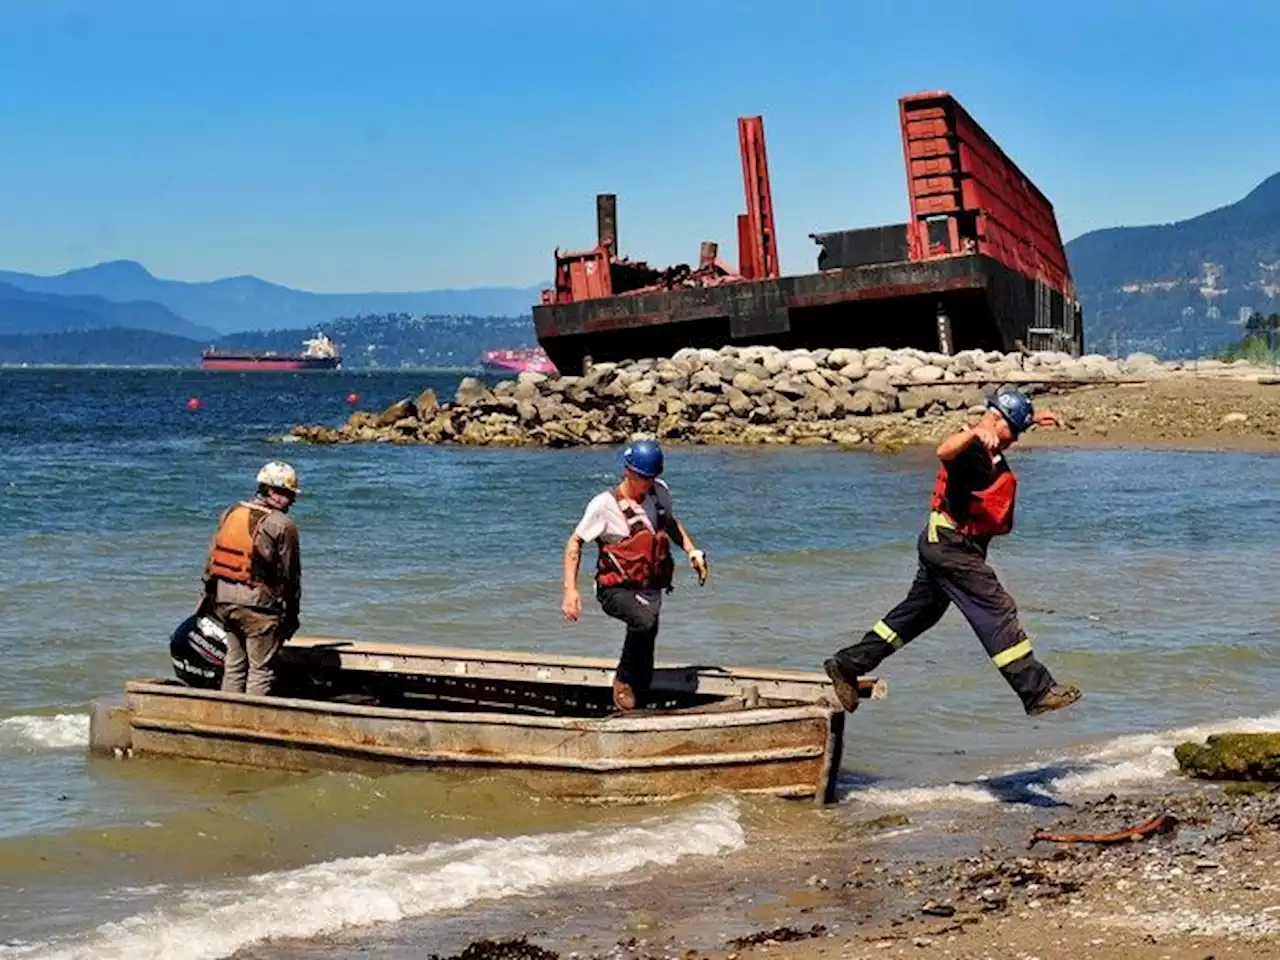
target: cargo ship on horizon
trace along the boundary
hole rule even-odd
[[[210,348],[201,353],[201,365],[203,369],[227,371],[271,371],[332,370],[339,369],[341,365],[341,355],[334,341],[322,332],[315,337],[303,341],[304,351],[296,354],[283,354],[267,351],[227,351]]]
[[[539,347],[534,348],[485,351],[482,355],[482,366],[488,370],[502,372],[535,372],[553,376],[557,374],[557,369],[545,352]]]

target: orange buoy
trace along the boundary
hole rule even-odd
[[[194,396],[189,398],[186,404],[187,408],[192,411],[200,410],[201,402],[199,398]]]
[[[359,394],[355,392],[350,392],[347,396],[346,400],[348,404],[358,404],[361,398]]]

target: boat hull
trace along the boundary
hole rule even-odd
[[[723,790],[832,801],[842,748],[845,714],[831,702],[830,686],[822,674],[663,665],[655,672],[655,700],[678,706],[616,714],[609,704],[614,665],[598,659],[299,638],[285,647],[290,671],[330,690],[329,698],[251,696],[188,687],[175,680],[130,680],[122,702],[98,701],[91,712],[91,745],[96,752],[128,751],[137,756],[165,756],[287,770],[340,770],[370,773],[402,768],[482,772],[514,778],[527,790],[545,796],[588,802],[646,802]],[[883,696],[883,686],[869,679],[859,683],[863,696]]]
[[[239,357],[226,357],[204,356],[201,363],[202,368],[208,370],[245,372],[246,371],[295,371],[334,370],[340,368],[341,360],[336,357],[310,358],[263,357],[257,358],[249,356]]]
[[[132,681],[126,692],[132,751],[137,755],[167,756],[286,770],[333,770],[372,773],[407,767],[498,772],[514,777],[538,795],[592,802],[649,802],[714,791],[746,792],[828,800],[832,796],[844,715],[835,708],[811,705],[711,713],[675,713],[586,719],[409,710],[285,698],[264,698],[188,688],[175,681]]]

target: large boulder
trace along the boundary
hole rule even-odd
[[[942,380],[946,372],[942,367],[934,364],[926,364],[913,368],[910,372],[910,379],[916,382],[923,383],[930,383]]]
[[[405,419],[417,418],[417,408],[412,400],[403,399],[393,403],[378,415],[372,426],[379,428],[387,428]]]
[[[374,427],[378,421],[379,415],[365,411],[356,411],[351,414],[346,423],[344,429],[349,432],[353,433],[361,429]]]
[[[893,386],[887,373],[882,370],[874,370],[866,375],[858,384],[860,391],[868,391],[883,394],[887,396],[894,396],[897,392],[897,388]]]
[[[531,399],[522,399],[517,401],[516,410],[517,416],[520,422],[526,425],[534,423],[538,418],[538,409]]]
[[[1128,372],[1146,372],[1160,366],[1159,359],[1150,354],[1138,352],[1129,355],[1125,359],[1122,366]]]
[[[858,389],[846,400],[841,399],[846,413],[859,416],[884,414],[892,412],[897,409],[897,393],[887,394],[865,389]]]
[[[796,378],[788,377],[780,377],[773,385],[773,391],[791,400],[799,398],[805,395],[810,386],[806,383]]]
[[[945,405],[950,391],[945,388],[926,387],[913,387],[901,391],[898,396],[899,406],[902,411],[909,412],[926,410],[936,403]]]
[[[694,390],[683,395],[682,399],[686,406],[693,408],[706,408],[711,406],[719,401],[719,396],[708,391]]]
[[[691,389],[707,391],[719,391],[722,387],[722,380],[718,372],[709,367],[703,367],[692,374],[689,381]]]
[[[749,370],[745,370],[734,375],[732,379],[732,387],[745,394],[755,395],[764,393],[767,388],[766,381]]]
[[[457,406],[471,406],[483,403],[492,399],[492,394],[484,383],[477,378],[468,376],[463,378],[459,384],[455,393],[454,401]]]
[[[661,414],[662,408],[661,400],[651,398],[639,399],[629,404],[627,408],[627,413],[635,417],[648,418],[658,417]]]
[[[725,392],[725,397],[731,411],[735,416],[744,417],[748,415],[755,405],[752,399],[743,391],[731,386]]]
[[[627,388],[627,395],[632,401],[639,400],[653,394],[656,385],[653,380],[646,378],[642,378],[630,384]]]
[[[825,364],[829,369],[839,370],[850,363],[856,362],[861,363],[862,356],[860,350],[845,348],[838,348],[831,351],[826,357]]]
[[[814,391],[810,395],[814,402],[816,415],[822,419],[829,419],[835,416],[837,411],[837,402],[830,392],[824,391]]]
[[[1182,772],[1197,778],[1219,780],[1248,780],[1280,782],[1280,732],[1266,733],[1232,733],[1210,736],[1204,744],[1185,742],[1175,748],[1175,757]]]
[[[439,401],[434,390],[428,388],[420,393],[414,402],[419,419],[426,421],[433,417],[440,407]]]
[[[830,385],[820,369],[806,372],[802,375],[803,381],[818,390],[829,390]]]

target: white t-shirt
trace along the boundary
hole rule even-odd
[[[589,502],[583,516],[573,533],[584,542],[616,543],[628,537],[631,532],[625,515],[613,491],[609,490],[598,494]],[[640,506],[651,529],[657,531],[659,519],[659,507],[668,519],[673,515],[670,490],[666,483],[658,478],[649,494],[645,496]],[[646,591],[637,592],[652,603],[660,603],[661,591]]]

